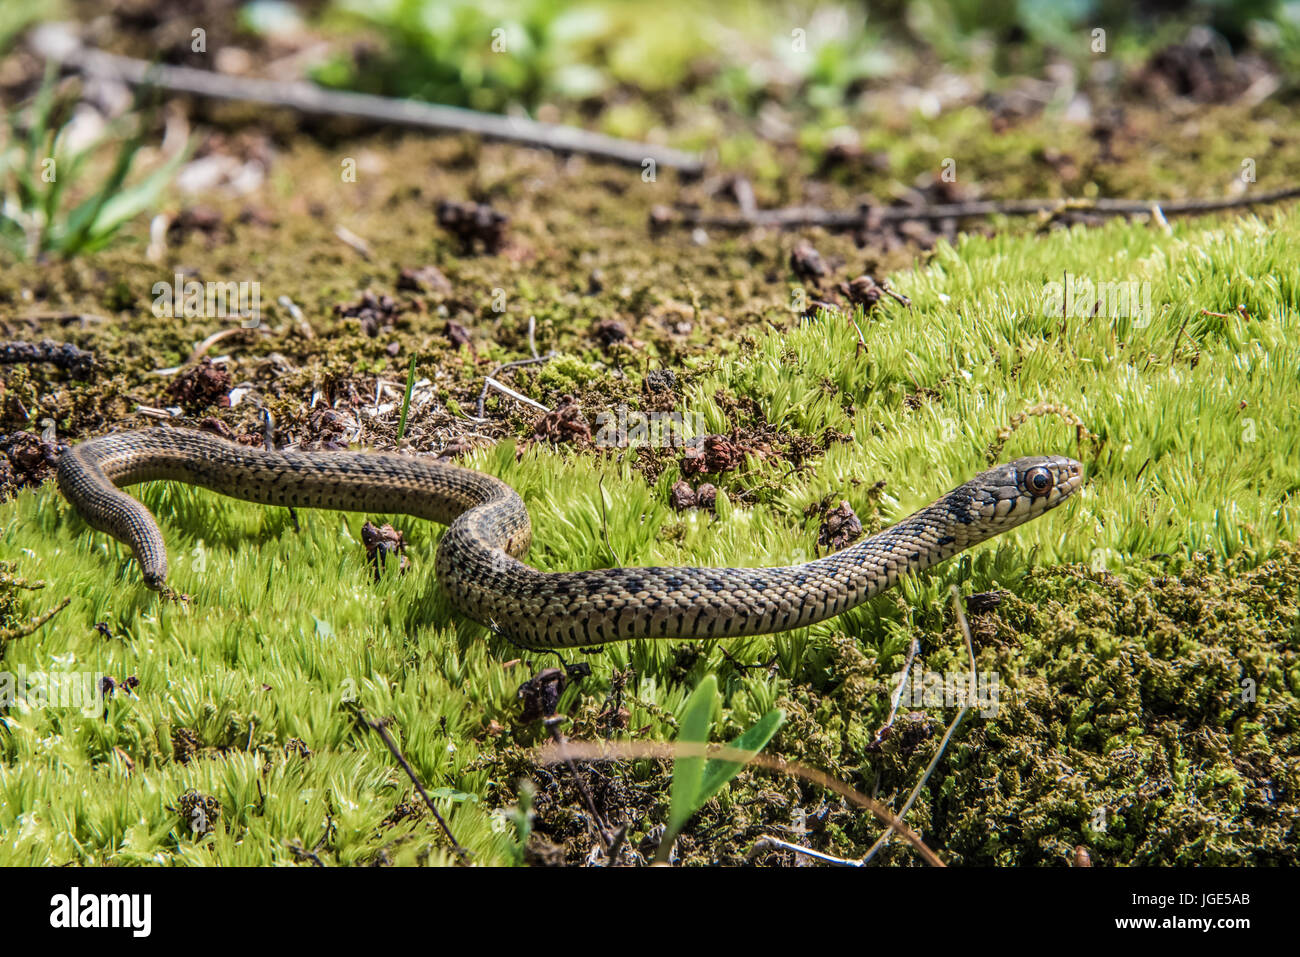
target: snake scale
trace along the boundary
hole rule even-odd
[[[175,480],[259,504],[412,515],[449,526],[437,549],[436,573],[454,608],[527,648],[553,649],[641,638],[707,639],[782,632],[834,617],[894,585],[902,574],[917,572],[1055,508],[1083,485],[1080,463],[1061,456],[1028,457],[989,469],[896,524],[848,548],[800,565],[766,568],[630,567],[546,573],[521,562],[531,542],[531,525],[523,500],[509,485],[490,475],[426,458],[386,453],[262,451],[192,430],[148,429],[107,435],[77,444],[61,455],[57,473],[58,487],[89,524],[132,547],[148,586],[163,591],[167,574],[166,545],[151,513],[117,487],[152,480]]]

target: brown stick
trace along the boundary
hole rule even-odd
[[[819,207],[789,207],[733,216],[708,216],[696,211],[685,210],[661,223],[692,228],[698,227],[742,230],[756,227],[793,228],[819,226],[829,229],[847,229],[868,226],[878,223],[919,220],[930,221],[997,215],[1026,216],[1044,213],[1086,212],[1106,216],[1129,216],[1149,214],[1158,208],[1165,216],[1202,214],[1229,209],[1274,203],[1300,196],[1300,186],[1264,193],[1246,194],[1240,197],[1181,201],[1102,199],[1036,199],[1001,201],[985,201],[919,206],[859,207],[852,211],[830,210]]]
[[[468,132],[493,139],[564,152],[579,153],[639,166],[650,160],[656,164],[696,175],[704,168],[698,155],[659,146],[623,140],[572,127],[442,105],[343,91],[329,91],[308,82],[288,83],[263,79],[232,76],[186,67],[156,64],[88,48],[60,25],[51,24],[32,32],[32,47],[41,55],[93,77],[115,78],[130,84],[156,87],[167,91],[288,108],[299,112],[363,118],[402,126]]]

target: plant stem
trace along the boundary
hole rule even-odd
[[[400,444],[405,435],[408,411],[415,378],[416,356],[412,355],[409,366],[403,403],[399,423],[398,443]]]

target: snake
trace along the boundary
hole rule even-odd
[[[894,586],[904,575],[917,573],[1059,506],[1083,485],[1083,465],[1060,455],[1024,457],[986,470],[901,521],[850,546],[804,563],[780,567],[615,567],[574,571],[541,571],[522,561],[532,541],[532,527],[523,499],[509,484],[491,475],[426,456],[382,452],[265,450],[239,444],[206,432],[175,428],[151,428],[107,434],[72,445],[59,458],[56,476],[59,489],[88,525],[130,546],[149,588],[168,592],[166,543],[151,512],[119,487],[154,480],[177,481],[257,504],[408,515],[448,526],[437,546],[434,572],[453,609],[527,649],[550,650],[645,638],[710,639],[786,632],[832,618]]]

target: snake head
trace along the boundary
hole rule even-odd
[[[955,520],[961,531],[956,537],[964,541],[963,547],[993,536],[1037,517],[1060,504],[1081,488],[1084,480],[1083,467],[1078,461],[1062,456],[1030,456],[991,468],[955,490],[939,502]]]
[[[1082,487],[1084,481],[1083,466],[1078,461],[1062,456],[1051,455],[1025,457],[986,472],[984,476],[993,476],[985,506],[992,505],[995,518],[1005,522],[1004,528],[1017,525],[1058,506]]]
[[[1038,503],[1035,514],[1054,508],[1082,487],[1084,479],[1082,463],[1063,456],[1033,456],[1015,460],[1010,465],[1016,472],[1018,498],[1028,497],[1031,503]]]

